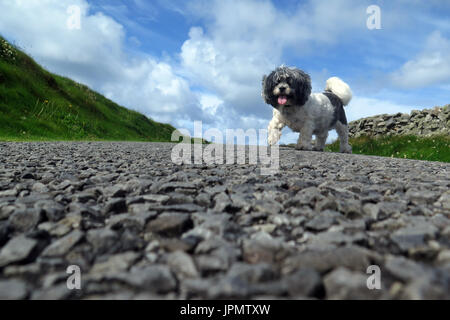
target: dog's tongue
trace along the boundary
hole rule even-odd
[[[287,102],[287,97],[285,96],[279,96],[278,99],[278,104],[281,105],[285,105]]]

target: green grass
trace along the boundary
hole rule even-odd
[[[169,141],[175,128],[170,125],[156,122],[137,112],[122,107],[90,89],[86,86],[75,82],[67,78],[50,73],[37,64],[32,58],[0,37],[0,140],[5,141],[79,140],[139,141],[149,141],[162,142]]]
[[[376,138],[366,136],[350,139],[354,154],[374,155],[378,156],[413,159],[446,162],[450,162],[450,137],[445,135],[428,137],[406,136],[387,136]],[[336,141],[331,144],[326,146],[326,151],[339,152],[339,141]]]

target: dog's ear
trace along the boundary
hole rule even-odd
[[[272,91],[273,87],[273,83],[272,78],[273,80],[273,74],[267,75],[269,76],[264,75],[262,81],[262,90],[261,95],[265,103],[272,105],[274,107],[278,106],[277,105],[274,99]]]
[[[312,89],[310,76],[306,73],[300,70],[295,70],[294,80],[295,94],[295,101],[297,105],[302,106],[308,101],[309,97],[311,94]]]
[[[267,77],[265,74],[262,79],[262,90],[261,95],[265,103],[270,104],[269,99],[268,95],[267,97],[266,86]]]

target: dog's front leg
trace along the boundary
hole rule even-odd
[[[305,126],[300,130],[300,134],[296,147],[297,150],[302,150],[311,151],[312,149],[312,135],[313,131],[311,127],[309,126]]]
[[[274,145],[280,140],[282,132],[282,130],[285,126],[285,123],[281,120],[280,115],[274,112],[274,116],[270,123],[269,122],[268,131],[268,143],[270,146]]]
[[[316,135],[316,140],[315,145],[313,149],[314,151],[318,151],[323,152],[325,147],[326,141],[328,136],[328,132],[327,131]]]

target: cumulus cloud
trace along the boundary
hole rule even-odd
[[[450,40],[442,36],[439,31],[435,31],[428,37],[423,50],[418,56],[413,59],[408,61],[398,70],[391,74],[391,81],[397,86],[403,88],[417,88],[426,87],[435,84],[445,85],[450,83]]]
[[[362,118],[382,114],[391,114],[400,112],[403,113],[407,113],[418,107],[404,105],[393,102],[388,100],[384,100],[373,98],[363,97],[357,96],[352,99],[350,104],[345,109],[347,117],[349,122]]]

